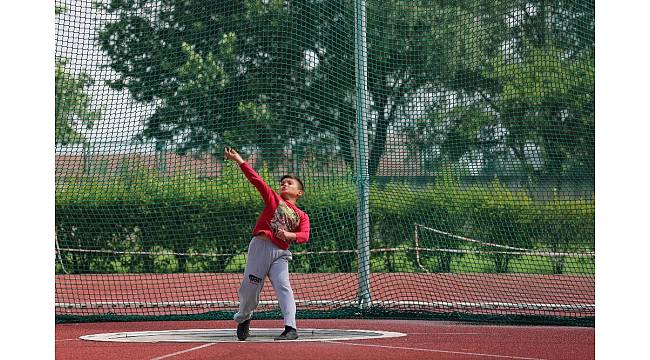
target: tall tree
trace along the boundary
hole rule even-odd
[[[448,9],[449,21],[442,23],[441,30],[449,41],[445,50],[448,68],[440,101],[428,109],[427,115],[421,118],[409,128],[411,141],[419,150],[433,152],[438,164],[455,163],[464,157],[482,161],[484,174],[497,175],[507,171],[518,170],[531,178],[552,177],[558,187],[562,176],[581,174],[588,177],[593,173],[594,115],[594,37],[593,3],[556,0],[522,1],[516,0],[497,1],[457,1]]]
[[[262,160],[273,166],[282,161],[282,152],[291,144],[304,136],[310,117],[305,108],[309,67],[305,62],[306,54],[318,49],[315,37],[319,14],[308,6],[309,1],[221,1],[177,0],[151,1],[136,2],[113,1],[103,6],[104,11],[117,17],[100,32],[100,45],[111,60],[111,66],[120,76],[109,84],[116,89],[127,88],[136,100],[159,104],[155,113],[146,123],[142,136],[176,144],[178,152],[197,151],[219,152],[225,142],[257,149]]]
[[[385,152],[389,128],[399,119],[405,117],[412,106],[411,101],[421,91],[428,91],[438,83],[444,70],[444,66],[440,66],[444,39],[436,38],[433,33],[440,7],[436,2],[424,1],[404,2],[403,1],[368,1],[368,59],[368,87],[371,97],[374,116],[370,121],[371,139],[369,159],[369,174],[377,175],[381,159]]]
[[[560,0],[539,0],[526,2],[515,2],[509,9],[509,38],[502,48],[501,53],[490,58],[483,74],[498,83],[498,90],[491,98],[499,112],[500,123],[509,131],[505,141],[529,176],[551,178],[557,189],[562,185],[562,177],[569,175],[587,179],[594,175],[594,63],[594,3]],[[539,148],[541,164],[536,172],[526,154],[526,147]]]
[[[92,99],[87,91],[89,86],[93,84],[93,80],[87,73],[83,72],[75,75],[68,67],[68,59],[61,57],[55,57],[55,143],[63,145],[78,143],[83,143],[87,141],[84,136],[74,128],[79,125],[90,127],[101,117],[101,111],[92,108]],[[67,11],[65,7],[56,6],[55,13],[57,16]]]
[[[337,158],[342,158],[347,168],[352,168],[355,150],[355,126],[356,118],[355,95],[354,32],[354,2],[342,0],[328,0],[321,3],[320,13],[326,15],[318,19],[316,46],[314,50],[318,64],[313,70],[309,72],[306,81],[308,83],[306,101],[307,108],[314,128],[319,130],[314,135],[304,139],[317,147],[321,159],[335,162]]]
[[[305,0],[283,1],[218,1],[178,0],[126,2],[114,0],[102,7],[117,19],[106,25],[100,35],[100,42],[119,78],[110,84],[117,89],[127,88],[137,101],[158,103],[158,109],[146,124],[143,136],[177,144],[178,151],[212,151],[220,143],[231,142],[257,149],[263,160],[271,164],[283,161],[281,154],[288,148],[300,158],[311,152],[320,161],[327,161],[333,156],[341,156],[350,167],[354,152],[354,6],[349,1],[339,0],[314,1]],[[428,6],[426,0],[407,6],[397,1],[369,3],[368,30],[369,97],[373,110],[378,116],[369,119],[372,142],[370,154],[371,174],[375,174],[386,144],[388,128],[406,110],[410,97],[431,80],[426,62],[436,53],[433,40],[421,41],[423,34],[430,33],[432,10],[420,16],[415,6]],[[185,65],[193,58],[207,59],[211,57],[223,84],[188,88],[186,83],[203,76],[199,67]],[[221,48],[224,37],[231,39],[226,52]]]

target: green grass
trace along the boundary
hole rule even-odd
[[[226,267],[225,271],[228,272],[236,272],[234,273],[242,272],[244,271],[246,263],[246,255],[247,254],[244,253],[237,255],[232,258]]]
[[[581,258],[567,258],[567,261],[565,265],[564,272],[566,274],[574,274],[579,275],[586,274],[595,275],[595,257],[583,257]]]
[[[392,253],[378,253],[371,256],[370,267],[372,273],[380,273],[391,272],[387,260],[389,256],[392,264],[392,272],[418,272],[422,271],[414,261],[414,253],[410,250],[402,250]],[[451,262],[451,273],[496,273],[493,259],[485,255],[473,254],[465,254],[461,256],[455,256]],[[553,274],[553,264],[551,258],[547,256],[535,256],[527,255],[514,258],[509,262],[508,273],[529,274]],[[595,257],[565,257],[563,275],[595,275]],[[122,273],[139,272],[128,265],[133,261],[131,254],[122,256],[102,263],[101,269],[91,265],[91,269],[100,273]],[[171,251],[160,247],[154,247],[157,252],[163,253],[154,257],[154,273],[172,273],[178,271],[178,262],[174,256],[166,253]],[[315,271],[308,269],[307,256],[294,256],[291,272],[339,272],[335,263],[328,267],[322,264]],[[225,272],[239,273],[244,271],[246,260],[246,254],[242,253],[233,257],[226,266]],[[203,257],[190,258],[186,264],[187,272],[206,272],[210,267]],[[422,256],[421,263],[426,270],[433,272],[437,271],[437,258]],[[58,258],[55,264],[55,270],[58,275],[64,273]],[[67,258],[63,262],[69,262]]]
[[[524,255],[526,256],[515,257],[509,262],[508,273],[531,274],[553,274],[553,264],[551,258],[547,256],[540,256]],[[495,267],[493,259],[485,255],[473,254],[466,254],[462,256],[455,256],[451,262],[451,273],[495,273]],[[568,275],[595,275],[595,261],[594,257],[566,257],[564,267],[563,274]],[[437,263],[436,258],[429,258],[421,260],[422,265],[430,271],[436,271]],[[401,271],[412,271],[412,266],[403,266]]]

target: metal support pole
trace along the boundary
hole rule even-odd
[[[158,170],[159,176],[163,176],[167,175],[166,142],[164,141],[158,140],[155,147],[158,159]]]
[[[83,165],[83,169],[84,175],[88,177],[91,175],[92,169],[93,146],[90,142],[86,141],[84,141],[82,145]]]
[[[369,243],[370,239],[369,202],[368,146],[367,119],[367,58],[366,35],[366,0],[356,0],[355,5],[355,67],[356,89],[356,132],[357,138],[356,177],[358,198],[357,209],[357,228],[358,262],[359,266],[358,275],[359,286],[358,291],[358,306],[363,309],[369,307],[371,302],[370,285],[370,250]]]

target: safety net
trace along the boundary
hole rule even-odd
[[[296,204],[310,216],[310,242],[291,245],[290,277],[299,317],[425,318],[557,322],[592,325],[595,317],[594,80],[594,0],[123,0],[85,1],[56,0],[56,115],[56,255],[56,320],[231,318],[239,306],[238,288],[243,276],[251,232],[265,203],[234,162],[224,160],[224,147],[234,147],[275,191],[283,174],[295,174],[303,180],[305,193]],[[274,318],[281,315],[270,282],[265,282],[256,316]]]

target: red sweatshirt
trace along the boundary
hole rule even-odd
[[[309,218],[307,214],[293,204],[287,202],[278,194],[272,190],[247,162],[243,162],[240,167],[246,177],[258,190],[265,204],[265,206],[257,221],[252,233],[253,236],[263,234],[267,237],[280,248],[286,250],[289,248],[289,244],[282,240],[276,237],[275,233],[280,230],[296,233],[296,243],[305,243],[309,241],[310,223]]]

